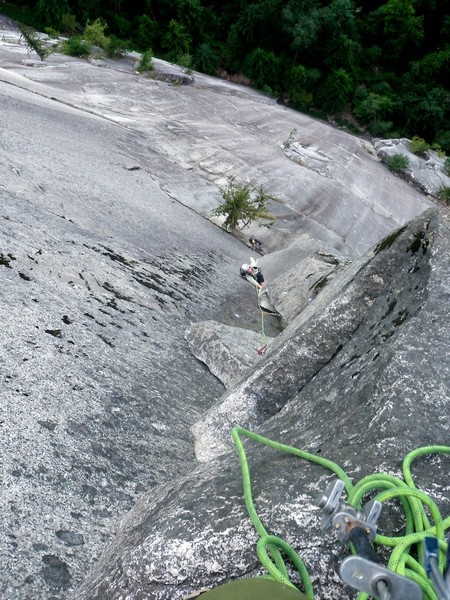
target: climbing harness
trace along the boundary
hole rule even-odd
[[[357,600],[366,600],[370,597],[390,600],[450,600],[450,546],[445,539],[445,531],[450,528],[450,515],[443,520],[438,508],[431,498],[415,486],[410,472],[411,462],[421,456],[431,454],[450,454],[450,446],[431,446],[419,448],[409,453],[403,461],[403,479],[383,473],[378,473],[364,478],[354,485],[341,467],[332,461],[274,441],[236,426],[230,431],[239,456],[242,472],[245,504],[251,520],[260,537],[256,549],[260,561],[272,579],[298,591],[298,587],[290,581],[283,555],[289,559],[296,569],[300,583],[308,600],[313,600],[314,596],[310,578],[305,566],[297,554],[284,540],[268,534],[257,513],[253,502],[249,469],[243,441],[243,437],[320,465],[334,473],[338,479],[332,482],[316,502],[322,510],[321,531],[326,532],[333,530],[337,532],[341,541],[349,543],[353,554],[342,561],[340,575],[344,582],[358,590]],[[377,533],[377,523],[383,504],[393,499],[399,499],[405,514],[405,536],[389,537]],[[373,547],[372,543],[393,548],[387,567],[383,566]],[[376,491],[376,495],[362,507],[361,499]],[[430,524],[425,508],[429,511],[434,523]],[[348,501],[340,499],[345,489]]]

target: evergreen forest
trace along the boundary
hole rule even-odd
[[[55,31],[65,35],[82,37],[84,28],[100,19],[108,35],[120,41],[121,46],[177,63],[187,68],[249,84],[288,106],[321,118],[326,118],[355,132],[366,132],[375,137],[409,137],[418,136],[437,149],[450,154],[450,0],[267,0],[132,0],[10,0],[1,4],[0,11],[42,31]]]

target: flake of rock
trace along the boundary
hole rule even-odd
[[[62,337],[62,330],[60,329],[45,329],[45,333],[49,334],[55,337]]]
[[[84,540],[83,535],[79,533],[66,530],[58,530],[55,535],[61,540],[67,544],[71,546],[77,546],[85,544]]]
[[[230,388],[250,369],[255,366],[262,356],[258,354],[258,349],[262,346],[271,342],[273,338],[268,338],[257,332],[234,327],[229,327],[214,321],[194,323],[185,331],[185,338],[192,353],[200,360],[205,363],[214,375],[220,379],[226,388]]]

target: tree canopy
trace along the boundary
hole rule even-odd
[[[136,0],[132,3],[114,0],[11,0],[1,5],[25,9],[39,23],[68,34],[68,23],[76,24],[81,33],[88,22],[101,18],[108,24],[108,33],[126,41],[129,47],[143,52],[151,50],[154,55],[212,75],[245,76],[253,86],[294,108],[315,114],[357,123],[376,136],[421,136],[440,146],[450,155],[450,8],[448,0],[367,0],[357,3],[353,0],[189,0]]]

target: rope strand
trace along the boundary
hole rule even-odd
[[[305,593],[309,600],[314,600],[314,593],[308,571],[297,553],[283,540],[267,532],[257,513],[253,500],[250,475],[245,449],[241,438],[245,437],[251,440],[320,465],[332,472],[344,482],[349,502],[356,509],[360,509],[362,498],[375,490],[382,490],[373,498],[383,503],[394,499],[399,501],[403,507],[406,521],[404,536],[388,537],[377,534],[373,543],[394,548],[388,563],[389,569],[414,581],[421,587],[425,600],[437,600],[438,596],[426,574],[423,564],[423,541],[425,537],[432,536],[437,537],[439,550],[439,568],[441,575],[445,567],[447,544],[444,533],[450,528],[450,516],[443,519],[434,501],[426,494],[415,486],[411,473],[411,463],[419,457],[428,454],[450,454],[450,446],[430,446],[419,448],[409,453],[403,461],[404,481],[391,475],[377,473],[364,478],[354,485],[341,467],[332,461],[284,444],[269,439],[239,427],[235,427],[230,431],[238,453],[242,472],[245,504],[251,520],[260,538],[257,545],[257,555],[270,577],[292,587],[296,587],[289,579],[286,566],[281,552],[290,559],[298,574]],[[365,593],[359,593],[355,600],[366,600],[370,597]],[[435,525],[431,526],[425,511],[426,506]]]

